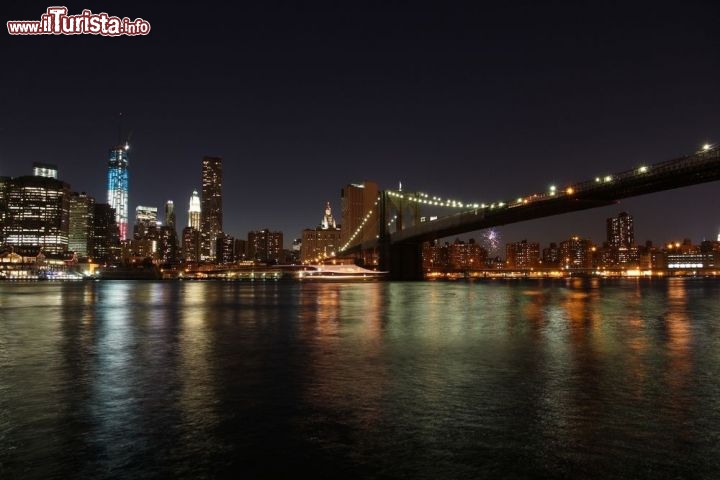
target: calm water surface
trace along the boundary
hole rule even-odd
[[[320,284],[265,284],[194,282],[0,283],[0,478],[214,478],[234,475],[249,478],[565,478],[720,478],[720,282],[708,280],[605,281],[577,280],[527,282]]]

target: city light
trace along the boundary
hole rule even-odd
[[[507,208],[513,208],[531,203],[540,206],[542,202],[560,194],[569,196],[581,191],[585,194],[592,195],[594,189],[600,187],[591,185],[592,180],[588,182],[577,183],[578,187],[568,186],[559,189],[556,185],[549,185],[547,192],[516,196],[516,200],[496,202],[492,204],[465,202],[450,198],[443,198],[422,192],[411,193],[388,190],[376,199],[373,207],[363,216],[359,218],[360,222],[342,247],[343,252],[352,246],[356,248],[370,238],[381,238],[376,229],[385,221],[390,228],[400,217],[390,212],[384,219],[376,218],[380,211],[375,209],[383,199],[393,199],[388,208],[402,211],[410,204],[416,209],[418,204],[423,204],[456,209],[458,208],[468,210],[462,213],[473,213],[471,209],[488,208],[493,211],[487,213],[489,218],[501,215],[500,208],[504,214]],[[620,187],[633,174],[645,174],[655,167],[659,175],[667,170],[668,161],[656,166],[642,165],[616,175],[606,175],[595,177],[596,185],[615,181]],[[110,169],[111,174],[125,170],[127,165],[127,152],[130,144],[126,143],[111,150]],[[124,194],[125,206],[127,199],[125,191],[127,183],[127,176],[109,175],[109,196],[117,190]],[[706,143],[702,149],[714,152],[709,155],[702,155],[695,151],[697,160],[717,162],[715,147]],[[200,213],[198,193],[193,190],[193,196],[198,208],[193,208],[193,197],[187,214],[192,228],[193,213]],[[686,248],[674,242],[668,245],[667,250],[685,252]],[[22,240],[18,235],[7,235],[8,244],[19,244]],[[148,250],[156,254],[159,243],[154,238]],[[163,227],[155,217],[152,222],[158,230]],[[126,225],[120,224],[120,233],[127,232]],[[57,243],[53,238],[45,241],[47,245]],[[428,217],[423,216],[421,222],[427,217],[434,221],[438,216]],[[365,230],[369,225],[374,235]],[[141,207],[156,211],[156,207]],[[682,157],[681,161],[686,162],[688,157]],[[555,198],[554,203],[565,199]],[[410,220],[406,223],[411,226],[414,222]]]

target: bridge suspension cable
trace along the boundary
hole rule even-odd
[[[362,221],[353,233],[345,244],[341,246],[339,250],[342,251],[346,250],[360,233],[374,213],[375,209],[379,202],[381,198],[379,198],[374,202],[373,206],[368,213],[364,216]]]
[[[461,209],[470,208],[480,208],[480,203],[464,202],[452,199],[444,199],[438,196],[432,196],[429,194],[422,192],[412,193],[388,190],[387,192],[390,197],[402,199],[411,202],[422,204],[452,208],[457,208]]]

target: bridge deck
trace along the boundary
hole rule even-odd
[[[610,205],[621,199],[714,181],[720,180],[720,147],[715,147],[688,156],[643,167],[636,168],[604,177],[573,184],[552,194],[548,193],[530,195],[514,202],[474,209],[451,215],[403,229],[390,235],[390,244],[405,243],[418,243],[488,228],[550,216]],[[375,248],[379,243],[375,240],[352,246],[345,251]]]

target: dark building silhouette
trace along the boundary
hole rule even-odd
[[[176,216],[175,212],[174,203],[172,200],[168,200],[165,204],[165,225],[173,229],[176,229]]]
[[[200,243],[201,239],[199,230],[189,226],[183,229],[182,236],[182,258],[183,262],[200,262]]]
[[[217,237],[216,244],[216,263],[223,264],[230,264],[236,262],[235,243],[235,237],[222,233]]]
[[[175,228],[168,225],[164,225],[159,228],[158,237],[157,254],[158,260],[164,264],[168,264],[172,265],[175,264],[179,261],[178,242],[177,232],[176,232]]]
[[[94,211],[95,199],[84,192],[73,192],[70,197],[69,204],[69,223],[68,250],[75,253],[79,257],[87,257],[91,252],[90,248],[92,243],[94,223]]]
[[[557,244],[553,242],[548,247],[543,249],[542,254],[542,262],[545,267],[554,267],[560,265],[560,250]]]
[[[279,231],[273,232],[266,229],[258,231],[252,231],[248,233],[248,242],[247,247],[249,259],[259,262],[266,263],[281,263],[284,261],[283,254],[283,233]]]
[[[119,230],[116,223],[116,215],[114,210],[108,203],[95,203],[93,207],[93,230],[90,245],[90,255],[93,260],[103,263],[111,262],[118,258],[119,254]]]

